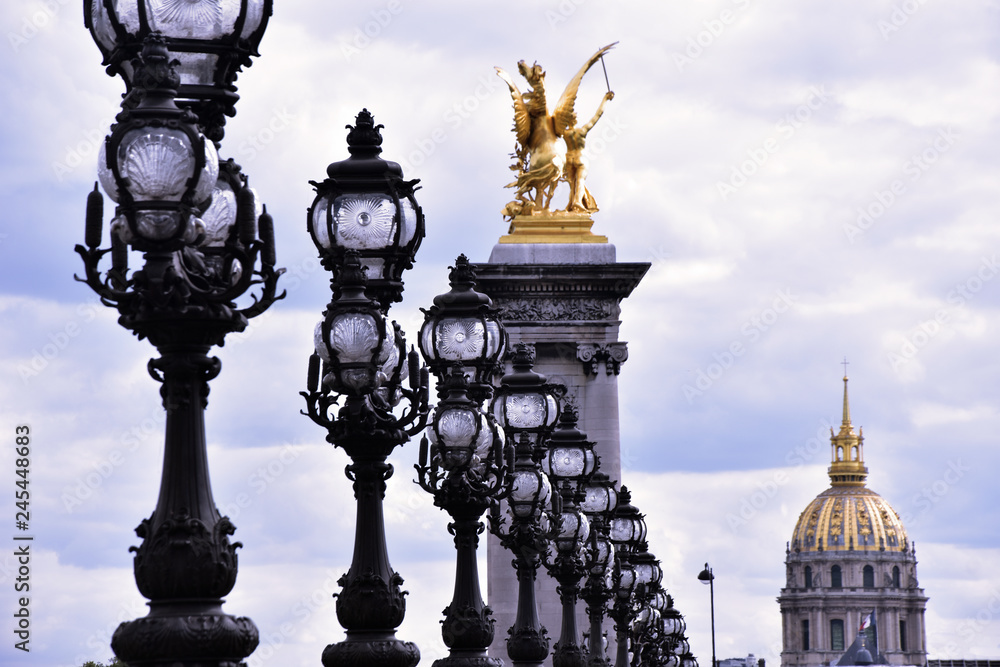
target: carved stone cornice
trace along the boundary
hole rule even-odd
[[[616,300],[591,298],[505,298],[499,297],[493,301],[498,309],[501,320],[505,322],[553,322],[617,320],[620,314],[620,308]]]
[[[597,322],[617,322],[620,314],[620,302],[630,294],[651,265],[643,263],[573,264],[497,264],[484,263],[473,265],[477,278],[478,289],[489,296],[501,311],[501,317],[505,323],[556,323],[574,321]]]

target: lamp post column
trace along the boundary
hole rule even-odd
[[[419,485],[434,497],[434,503],[453,517],[449,529],[455,537],[457,565],[453,600],[446,609],[441,634],[451,653],[433,664],[437,667],[502,667],[503,661],[487,654],[495,633],[492,612],[484,603],[479,585],[476,552],[480,533],[486,528],[480,519],[487,510],[510,492],[510,473],[513,466],[513,447],[505,445],[504,433],[493,416],[482,411],[482,403],[492,397],[492,382],[508,340],[489,298],[475,290],[476,278],[465,255],[459,257],[449,275],[451,290],[434,298],[434,305],[426,311],[420,335],[420,347],[429,368],[438,378],[439,402],[421,449],[417,469]]]
[[[332,298],[315,330],[315,353],[310,356],[305,414],[327,431],[327,442],[343,449],[352,461],[345,471],[352,483],[357,506],[354,550],[350,569],[338,582],[343,587],[336,604],[338,620],[346,631],[346,640],[327,646],[321,658],[326,667],[414,667],[420,658],[417,645],[396,638],[395,632],[405,616],[405,592],[401,590],[402,579],[389,564],[383,508],[387,480],[394,473],[386,458],[425,427],[428,413],[428,373],[413,350],[408,354],[401,329],[385,317],[391,305],[402,298],[402,273],[411,267],[424,231],[423,215],[413,195],[417,181],[405,181],[399,164],[381,159],[381,128],[368,110],[361,110],[347,136],[349,157],[327,166],[327,180],[312,183],[318,193],[307,214],[307,226],[325,268],[333,273]]]
[[[563,392],[563,387],[547,384],[545,376],[533,371],[534,351],[530,346],[520,343],[515,346],[511,361],[513,370],[502,378],[492,403],[492,411],[498,423],[504,428],[508,441],[516,444],[511,486],[507,501],[510,526],[505,533],[499,503],[491,507],[490,530],[499,540],[501,545],[514,553],[514,567],[518,581],[517,613],[514,623],[509,629],[506,647],[508,656],[516,667],[540,667],[549,652],[549,642],[545,628],[540,625],[536,601],[536,580],[541,558],[554,534],[547,506],[551,499],[552,489],[548,475],[542,471],[540,463],[545,454],[544,443],[559,414],[557,396]]]
[[[98,173],[105,191],[118,203],[109,249],[101,249],[104,199],[97,189],[88,196],[85,246],[75,247],[85,263],[85,282],[109,305],[120,311],[119,323],[155,346],[161,356],[148,362],[149,373],[160,383],[166,415],[164,456],[160,490],[155,511],[135,529],[143,543],[135,547],[134,570],[138,590],[151,601],[148,616],[120,624],[111,640],[117,657],[137,667],[168,664],[191,667],[231,667],[249,656],[258,643],[258,631],[251,621],[222,613],[222,599],[236,585],[238,544],[228,541],[236,527],[215,507],[208,470],[204,416],[210,380],[217,376],[222,364],[208,352],[280,298],[275,292],[280,270],[274,270],[273,223],[266,213],[257,218],[253,193],[232,174],[239,191],[235,213],[227,217],[211,207],[213,192],[219,192],[219,167],[216,149],[196,127],[194,115],[174,103],[180,79],[161,35],[151,34],[144,41],[141,56],[134,61],[139,95],[136,103],[126,102],[103,147]],[[233,302],[255,284],[263,285],[252,306],[241,309]],[[128,273],[128,246],[145,253],[142,269]],[[111,253],[111,270],[101,271],[102,258]]]
[[[712,643],[712,667],[717,667],[715,639],[714,604],[714,573],[707,562],[702,572],[698,574],[698,579],[703,583],[707,583],[710,587],[710,605],[711,621]]]

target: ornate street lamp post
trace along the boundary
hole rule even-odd
[[[547,470],[557,490],[559,500],[556,504],[558,531],[554,541],[555,560],[545,564],[558,583],[557,589],[562,605],[562,625],[560,637],[554,648],[552,664],[556,667],[583,667],[586,663],[586,653],[580,644],[576,613],[580,579],[585,575],[582,553],[589,537],[590,525],[580,506],[585,497],[583,486],[590,478],[597,466],[597,459],[593,449],[594,445],[577,427],[578,417],[574,406],[565,406],[561,414],[558,426],[552,433],[548,442]]]
[[[613,565],[614,548],[609,538],[610,520],[619,500],[615,482],[598,469],[592,476],[585,488],[585,497],[580,507],[589,518],[591,529],[586,554],[586,580],[581,596],[585,601],[590,624],[588,660],[588,667],[609,667],[610,662],[605,653],[602,627],[607,605],[612,596],[610,579]]]
[[[612,581],[613,601],[610,614],[615,622],[617,649],[615,667],[629,667],[629,630],[634,611],[633,607],[634,595],[637,588],[637,573],[632,561],[645,541],[646,527],[643,515],[631,503],[631,495],[626,486],[621,486],[618,498],[618,505],[612,516],[610,532],[610,538],[615,548],[615,557]]]
[[[492,394],[491,380],[506,345],[506,334],[488,297],[474,290],[475,278],[466,258],[460,255],[450,274],[451,291],[435,298],[421,330],[420,345],[426,361],[438,379],[439,401],[427,437],[422,442],[417,468],[419,485],[434,496],[434,504],[448,512],[452,519],[448,529],[455,537],[457,567],[453,599],[444,612],[442,634],[450,655],[433,663],[438,667],[502,667],[502,661],[487,654],[494,635],[492,612],[484,603],[479,584],[476,554],[479,534],[485,529],[480,517],[510,489],[508,476],[513,463],[513,449],[504,447],[503,432],[480,405]]]
[[[399,165],[379,159],[381,136],[370,113],[363,109],[348,136],[351,157],[328,167],[329,179],[315,185],[318,195],[306,219],[325,268],[335,272],[332,299],[315,331],[315,353],[310,357],[306,398],[308,417],[327,430],[327,441],[345,450],[352,460],[346,471],[353,484],[357,507],[355,542],[351,568],[340,580],[343,590],[337,597],[337,618],[346,631],[346,639],[325,648],[321,661],[328,667],[347,666],[413,667],[420,660],[417,645],[395,638],[395,630],[405,617],[405,601],[401,578],[390,566],[385,536],[383,504],[387,481],[394,469],[386,460],[392,451],[425,427],[428,413],[428,374],[413,350],[407,356],[402,331],[383,316],[392,300],[382,301],[378,275],[371,282],[365,274],[389,256],[397,257],[399,266],[409,268],[423,231],[423,217],[412,196],[414,181],[404,183]],[[393,410],[404,400],[407,406],[398,417]],[[407,242],[400,245],[400,229],[406,227]],[[393,288],[402,291],[399,271]]]
[[[662,577],[662,570],[658,561],[648,550],[647,546],[644,542],[640,547],[640,551],[632,556],[631,561],[635,574],[636,585],[633,608],[635,612],[632,628],[633,646],[633,665],[647,664],[655,651],[654,643],[659,620],[659,612],[655,604],[656,592],[659,588]]]
[[[221,363],[207,354],[231,332],[244,330],[250,319],[267,309],[276,299],[276,283],[281,271],[274,268],[273,223],[266,213],[258,218],[253,195],[237,178],[238,204],[227,211],[211,205],[220,167],[215,148],[196,128],[194,115],[173,103],[179,81],[162,37],[150,35],[135,63],[135,86],[143,92],[136,106],[125,105],[101,151],[99,174],[104,191],[118,204],[111,228],[111,246],[102,250],[103,198],[96,188],[88,197],[85,244],[75,247],[85,263],[85,281],[107,305],[117,308],[120,323],[141,338],[148,338],[162,356],[149,362],[149,373],[160,383],[166,415],[164,462],[158,503],[152,515],[135,530],[143,542],[135,549],[134,569],[138,590],[151,601],[149,616],[121,624],[111,640],[116,655],[131,665],[227,666],[239,664],[258,645],[258,631],[251,621],[222,613],[222,598],[233,589],[237,573],[236,543],[228,541],[236,528],[216,509],[209,480],[204,421],[209,382],[220,372]],[[240,308],[234,302],[254,284],[262,285],[251,306]],[[128,273],[128,248],[144,252],[142,269]],[[110,252],[112,268],[101,270],[102,258]]]
[[[703,571],[699,573],[698,578],[703,583],[708,584],[710,588],[710,600],[711,622],[712,640],[713,658],[712,667],[717,667],[716,659],[715,640],[714,605],[714,573],[707,562]]]
[[[518,578],[518,599],[515,623],[508,631],[507,648],[508,655],[515,666],[540,667],[549,652],[549,641],[538,617],[535,588],[537,571],[552,534],[550,521],[546,511],[552,491],[548,476],[542,471],[540,462],[545,453],[543,442],[557,418],[556,388],[547,384],[545,376],[532,372],[533,356],[531,349],[523,344],[517,344],[512,361],[513,371],[503,377],[493,401],[493,413],[505,431],[508,441],[516,443],[512,480],[507,502],[511,526],[504,532],[499,503],[491,505],[490,529],[499,539],[501,545],[515,554],[513,564]]]
[[[665,595],[660,600],[658,606],[660,613],[662,629],[661,634],[661,655],[665,658],[664,667],[679,667],[680,663],[679,656],[690,652],[684,634],[686,627],[683,617],[673,605],[673,601],[670,595]]]

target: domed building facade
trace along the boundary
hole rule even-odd
[[[875,663],[898,665],[926,665],[926,636],[924,616],[927,599],[917,580],[915,550],[897,513],[883,497],[865,486],[868,471],[865,466],[863,433],[856,434],[851,426],[846,377],[844,379],[843,423],[838,434],[831,433],[830,487],[818,495],[801,513],[786,552],[786,584],[778,599],[782,616],[782,667],[812,667],[837,663],[851,646],[866,619],[873,619],[876,631],[868,630],[867,637],[877,633],[877,646],[867,646]]]

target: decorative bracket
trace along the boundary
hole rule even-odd
[[[627,342],[612,342],[604,344],[595,344],[581,343],[577,345],[577,359],[583,363],[585,375],[597,375],[597,363],[604,362],[607,376],[620,374],[620,367],[628,358]]]

